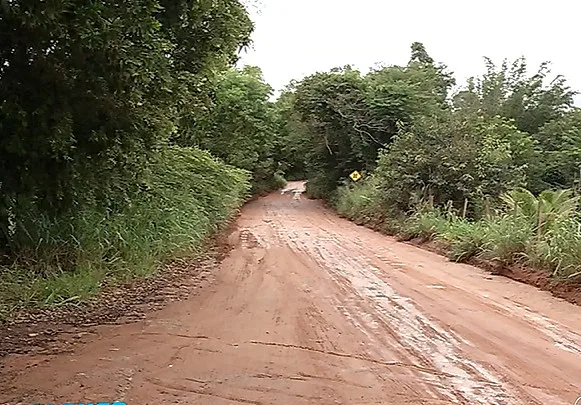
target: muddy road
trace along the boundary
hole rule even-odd
[[[163,404],[469,404],[573,404],[581,392],[581,309],[528,286],[500,277],[493,277],[474,267],[450,263],[446,259],[354,225],[323,208],[320,203],[277,193],[247,204],[230,239],[233,250],[213,276],[213,281],[196,296],[170,305],[141,322],[117,326],[102,326],[72,353],[49,356],[7,356],[0,375],[0,403],[51,403],[124,400],[128,405]]]

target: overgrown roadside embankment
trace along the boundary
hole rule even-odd
[[[146,318],[147,314],[161,309],[172,302],[194,296],[213,279],[213,271],[230,249],[224,238],[230,231],[231,225],[215,236],[208,239],[203,246],[203,253],[172,260],[158,267],[153,274],[121,283],[107,285],[102,287],[99,292],[81,301],[61,306],[49,305],[31,308],[23,308],[6,320],[0,331],[0,357],[9,354],[53,354],[67,352],[73,349],[75,345],[95,335],[97,326],[131,323]]]
[[[379,232],[397,237],[401,242],[407,242],[448,257],[451,261],[468,263],[514,280],[535,286],[569,302],[581,305],[581,238],[579,222],[576,216],[578,198],[565,191],[545,192],[536,197],[525,190],[516,190],[504,196],[504,207],[485,218],[474,220],[463,217],[460,210],[438,208],[426,204],[405,215],[396,213],[381,202],[381,193],[372,179],[361,184],[339,187],[330,204],[341,216]]]
[[[191,148],[171,147],[164,151],[152,165],[141,190],[130,196],[130,201],[117,211],[104,211],[95,206],[87,206],[72,217],[44,219],[32,210],[29,215],[34,226],[10,256],[5,257],[0,269],[0,312],[5,322],[39,316],[48,322],[61,307],[78,309],[81,315],[89,300],[104,289],[103,298],[113,310],[136,289],[145,289],[140,295],[153,294],[161,284],[180,272],[179,267],[191,267],[191,258],[201,257],[211,239],[222,231],[248,197],[250,186],[250,176],[248,172],[225,164],[204,151]],[[112,285],[133,285],[129,290],[122,289],[109,296]],[[146,278],[141,287],[136,287],[131,281]],[[98,312],[92,319],[104,319]],[[157,286],[149,291],[150,284]]]

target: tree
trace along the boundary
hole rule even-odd
[[[413,42],[411,46],[411,53],[410,64],[416,63],[424,65],[434,65],[434,61],[432,57],[428,54],[423,44],[419,42]]]
[[[217,0],[213,1],[191,0],[184,1],[162,0],[162,13],[158,16],[165,35],[175,45],[170,49],[175,71],[174,77],[179,80],[174,93],[177,111],[179,131],[175,136],[191,136],[197,129],[197,122],[204,119],[213,106],[213,94],[219,77],[238,60],[239,51],[250,44],[250,35],[254,28],[244,5],[238,0]]]
[[[481,78],[469,80],[467,88],[456,95],[454,99],[455,110],[464,111],[468,114],[477,112],[488,117],[500,116],[513,120],[519,130],[532,134],[536,133],[542,126],[551,121],[560,117],[572,108],[575,92],[571,90],[562,76],[556,76],[550,79],[549,63],[543,63],[534,75],[528,77],[526,58],[520,58],[510,64],[505,59],[499,68],[490,59],[485,58],[487,71]]]
[[[140,174],[147,169],[150,160],[184,121],[184,116],[195,116],[196,106],[204,104],[205,84],[212,73],[234,60],[238,47],[248,43],[252,25],[242,4],[236,0],[202,1],[198,0],[170,1],[145,0],[120,2],[108,0],[91,1],[70,0],[45,2],[3,1],[0,6],[0,128],[4,139],[0,146],[0,248],[6,247],[15,227],[18,232],[19,213],[34,205],[49,216],[60,215],[88,203],[115,208],[126,203],[129,194],[140,187]]]
[[[354,170],[371,170],[375,167],[379,150],[389,145],[398,131],[399,126],[409,124],[421,116],[439,114],[447,109],[446,97],[453,80],[444,67],[435,65],[421,44],[415,43],[412,48],[413,54],[409,64],[405,67],[393,66],[380,68],[363,75],[349,66],[309,76],[297,84],[294,91],[294,111],[306,130],[306,142],[311,145],[308,157],[310,174],[311,194],[316,186],[321,190],[316,195],[327,196],[337,187],[337,182]],[[299,141],[304,145],[305,139]]]
[[[451,201],[458,207],[468,198],[474,202],[482,201],[486,197],[498,198],[502,193],[514,187],[526,184],[527,160],[533,150],[533,143],[529,136],[519,131],[513,126],[501,119],[487,120],[477,117],[466,119],[460,116],[452,115],[447,117],[427,118],[421,119],[409,129],[397,136],[394,142],[380,157],[375,175],[386,203],[407,212],[414,197],[427,201],[430,197],[436,205],[444,205]]]
[[[303,123],[294,107],[296,97],[293,86],[289,85],[280,95],[276,101],[275,107],[277,122],[277,147],[275,151],[275,159],[280,165],[281,170],[285,173],[285,177],[290,180],[295,179],[306,179],[307,168],[310,164],[308,157],[310,150],[309,135],[307,126]]]
[[[217,80],[213,95],[214,105],[204,117],[198,122],[196,131],[189,137],[182,137],[179,142],[184,145],[195,145],[208,150],[228,163],[253,172],[254,191],[261,191],[269,188],[278,167],[272,158],[276,140],[276,120],[274,108],[269,99],[272,93],[272,88],[263,80],[261,69],[251,66],[247,66],[240,70],[231,69],[223,73]]]
[[[422,72],[427,75],[424,85],[429,84],[431,90],[440,97],[442,102],[446,101],[448,96],[448,92],[455,83],[452,73],[448,71],[446,65],[439,63],[440,64],[435,63],[434,59],[428,54],[423,44],[415,41],[411,46],[411,57],[407,67],[410,69],[415,69]]]
[[[575,109],[561,117],[546,124],[534,135],[538,145],[539,158],[533,191],[538,192],[548,188],[553,189],[579,187],[581,180],[581,109]]]
[[[335,188],[337,180],[360,165],[357,158],[358,154],[353,147],[356,142],[364,136],[354,114],[363,107],[364,99],[364,82],[359,72],[349,67],[335,69],[326,73],[317,73],[306,78],[296,86],[294,108],[300,120],[306,125],[310,150],[307,157],[309,177],[319,175],[322,181],[321,185],[323,194],[331,191]],[[366,143],[373,142],[372,137],[367,137]]]

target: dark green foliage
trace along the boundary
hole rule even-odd
[[[130,195],[132,203],[112,212],[100,206],[82,206],[73,218],[67,215],[49,216],[41,211],[28,211],[24,222],[32,225],[31,232],[22,233],[18,239],[18,253],[0,268],[0,318],[19,306],[55,304],[79,300],[97,291],[100,285],[107,280],[125,280],[135,276],[151,274],[162,261],[177,255],[189,254],[200,248],[207,237],[217,231],[220,224],[231,217],[235,211],[245,200],[249,192],[249,173],[226,165],[206,152],[195,149],[173,147],[161,151],[143,177],[144,182],[141,190]]]
[[[115,207],[125,203],[151,158],[175,130],[186,102],[194,104],[204,84],[204,76],[217,69],[223,69],[225,62],[233,60],[237,48],[246,43],[252,26],[242,5],[234,0],[211,2],[200,1],[160,2],[151,0],[120,2],[102,0],[93,2],[59,0],[46,2],[3,2],[0,8],[1,36],[0,45],[0,128],[4,139],[0,146],[0,173],[2,198],[0,202],[0,248],[5,249],[11,238],[10,227],[17,224],[30,203],[51,216],[73,210],[86,203]]]
[[[275,181],[275,174],[279,168],[273,158],[277,144],[277,123],[274,106],[269,100],[273,89],[263,80],[260,68],[247,66],[240,70],[228,70],[218,77],[213,94],[214,106],[197,122],[196,130],[177,140],[181,145],[196,145],[211,152],[228,163],[252,172],[253,176],[253,192],[259,194],[280,186],[280,181]]]
[[[168,70],[169,61],[162,55],[170,45],[161,37],[159,24],[154,16],[159,10],[155,2],[127,3],[114,7],[112,3],[58,1],[54,2],[5,2],[0,10],[2,31],[0,46],[0,122],[3,140],[0,146],[0,174],[3,199],[0,203],[2,240],[4,245],[8,239],[6,211],[10,211],[18,222],[22,204],[37,203],[42,210],[63,210],[85,201],[108,198],[111,193],[124,190],[128,182],[124,179],[133,177],[140,172],[150,152],[168,135],[172,117],[164,112],[169,104],[168,88],[171,80]]]
[[[526,183],[526,157],[533,152],[533,142],[529,137],[501,119],[487,120],[478,117],[470,119],[450,115],[434,119],[421,119],[409,129],[398,135],[393,143],[380,157],[376,173],[385,202],[407,212],[414,200],[430,200],[437,206],[445,205],[450,201],[458,208],[468,199],[472,202],[483,199],[487,196],[497,197],[507,190]]]
[[[563,188],[574,187],[579,190],[581,178],[581,110],[576,109],[545,125],[533,136],[538,143],[539,157],[536,174],[534,191],[539,191],[548,188]]]
[[[412,58],[406,67],[393,66],[376,69],[365,75],[348,66],[309,76],[289,89],[290,94],[285,94],[287,125],[285,129],[287,138],[292,145],[289,149],[306,152],[291,160],[292,167],[304,167],[311,184],[309,190],[316,190],[314,195],[329,197],[340,181],[354,170],[372,170],[375,166],[379,151],[390,143],[401,127],[422,116],[442,113],[447,109],[446,98],[448,90],[454,82],[443,66],[435,65],[421,44],[415,43]],[[287,109],[292,104],[292,110]]]
[[[77,0],[34,1],[0,1],[0,129],[3,137],[0,146],[0,296],[37,304],[57,302],[96,290],[100,279],[113,273],[117,277],[151,271],[159,261],[200,244],[247,196],[248,176],[201,151],[168,146],[176,139],[190,135],[212,106],[215,79],[232,66],[239,49],[247,45],[253,27],[243,4],[236,0],[182,0],[81,1]]]
[[[363,135],[364,130],[357,125],[356,116],[363,106],[364,100],[365,84],[359,72],[348,67],[327,73],[318,73],[306,78],[296,86],[294,103],[294,107],[301,122],[305,124],[307,129],[305,142],[309,145],[307,156],[302,156],[305,160],[306,169],[309,174],[309,193],[313,195],[311,190],[317,189],[316,195],[328,197],[328,192],[334,190],[339,179],[364,164],[364,158],[361,154],[361,146],[358,151],[353,149],[355,139],[361,139],[366,146],[379,141],[368,135]]]
[[[295,109],[295,94],[291,85],[283,91],[275,103],[277,141],[277,147],[275,151],[275,158],[286,177],[290,180],[306,180],[307,166],[306,158],[310,151],[310,145],[307,125],[301,121],[298,113]]]

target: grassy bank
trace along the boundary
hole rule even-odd
[[[76,212],[74,217],[46,218],[33,210],[29,212],[31,228],[23,231],[11,256],[5,258],[0,268],[0,317],[4,318],[19,308],[74,303],[95,294],[103,283],[121,281],[153,273],[161,262],[177,256],[192,254],[203,247],[204,241],[218,230],[231,217],[247,198],[250,188],[250,177],[248,172],[227,165],[213,158],[209,153],[194,148],[167,148],[152,166],[140,192],[134,194],[120,210],[105,210],[96,206],[88,206]]]
[[[460,262],[475,258],[491,261],[504,266],[519,264],[548,273],[551,277],[573,279],[581,274],[581,222],[578,216],[578,198],[567,191],[547,191],[536,197],[525,190],[516,190],[504,195],[497,208],[485,217],[478,220],[463,218],[463,208],[433,207],[428,204],[420,204],[412,211],[405,215],[397,213],[384,202],[372,178],[366,183],[339,188],[333,199],[334,206],[340,214],[358,223],[368,225],[405,240],[420,238],[425,241],[436,240],[448,253],[449,259]]]

